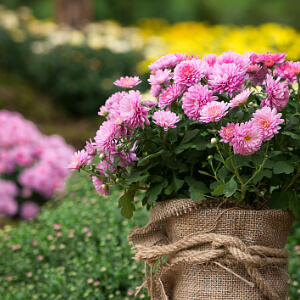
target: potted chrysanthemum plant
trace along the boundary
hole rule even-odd
[[[100,194],[109,195],[111,186],[116,186],[124,191],[119,200],[122,215],[131,218],[139,200],[152,211],[148,225],[132,232],[129,238],[136,252],[136,259],[146,261],[151,267],[165,255],[169,262],[160,265],[153,280],[147,280],[146,284],[153,299],[285,299],[287,291],[287,252],[283,249],[288,232],[295,216],[300,217],[299,185],[300,181],[300,140],[299,117],[300,108],[299,93],[300,62],[285,61],[285,53],[273,53],[259,54],[247,51],[244,55],[228,52],[221,55],[209,54],[202,58],[176,53],[164,56],[150,65],[150,96],[145,96],[133,88],[140,83],[139,77],[124,77],[114,83],[126,90],[112,95],[100,109],[99,113],[104,119],[93,141],[89,141],[84,149],[75,153],[70,164],[70,169],[86,171],[90,174],[95,187]],[[142,191],[136,200],[135,194],[138,190]]]

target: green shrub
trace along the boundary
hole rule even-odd
[[[36,53],[34,47],[39,44],[39,39],[34,39],[25,29],[21,27],[15,31],[10,31],[0,27],[0,68],[12,71],[22,76],[31,81],[32,85],[37,87],[45,93],[53,97],[56,106],[62,108],[67,112],[77,116],[85,116],[96,117],[98,109],[112,93],[121,90],[112,84],[117,79],[122,76],[137,74],[136,66],[145,58],[140,51],[130,51],[121,53],[117,53],[105,48],[97,49],[91,48],[84,44],[76,46],[68,44],[53,47],[42,53]],[[23,36],[21,40],[16,39],[16,31]],[[141,89],[145,90],[147,85],[145,80]]]
[[[16,228],[8,228],[1,232],[0,243],[0,298],[4,300],[27,299],[33,300],[38,299],[56,300],[61,299],[130,299],[135,297],[127,293],[142,284],[143,279],[134,274],[142,270],[143,266],[131,259],[133,255],[127,240],[128,233],[134,226],[143,225],[147,219],[147,212],[140,212],[135,219],[129,221],[121,217],[116,205],[117,191],[109,198],[98,197],[89,181],[74,174],[67,183],[67,193],[63,201],[56,199],[47,207],[43,210],[37,220],[21,224]],[[137,298],[147,298],[142,292]]]

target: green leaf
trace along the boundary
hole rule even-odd
[[[230,181],[225,184],[223,192],[226,197],[230,197],[231,196],[235,193],[237,188],[237,184],[235,180],[234,181],[234,177],[232,177]]]
[[[175,189],[175,191],[178,191],[183,185],[185,181],[183,180],[178,179],[175,174],[176,173],[173,173],[173,177]]]
[[[300,218],[300,198],[295,191],[289,191],[289,208],[292,212],[296,218]]]
[[[273,167],[273,170],[274,174],[279,174],[283,173],[288,174],[292,173],[294,171],[294,167],[288,163],[284,161],[278,161],[277,163],[276,161]]]
[[[218,195],[222,193],[224,189],[224,185],[222,184],[223,185],[219,185],[213,192],[213,194]]]
[[[120,156],[118,155],[116,155],[113,159],[113,163],[116,167],[117,166],[120,160]]]
[[[199,173],[207,176],[214,177],[214,175],[208,173],[208,172],[200,170],[198,170]]]
[[[276,191],[271,194],[271,198],[268,202],[269,207],[273,209],[280,209],[284,210],[284,211],[288,209],[289,203],[289,202],[285,196],[280,192],[278,191]]]
[[[250,163],[249,162],[249,158],[243,155],[236,154],[233,159],[234,165],[238,168],[245,166],[247,167],[251,167]]]
[[[216,181],[210,184],[210,189],[214,189],[213,190],[212,194],[217,195],[221,194],[223,192],[224,188],[224,184],[220,184],[220,183]]]
[[[260,171],[253,179],[253,183],[255,184],[259,182],[263,177],[271,178],[272,176],[272,171],[267,169],[264,169]]]
[[[193,146],[195,145],[194,142],[188,142],[190,143],[181,144],[174,150],[175,154],[179,154],[185,150],[189,148],[195,147]]]
[[[300,140],[300,135],[298,135],[292,132],[282,132],[283,135],[285,135],[289,136],[294,139],[299,140]]]
[[[168,195],[173,194],[171,193],[175,191],[175,185],[173,181],[164,191],[165,194]]]
[[[158,156],[162,155],[164,151],[165,150],[161,150],[157,152],[149,155],[145,157],[139,159],[138,164],[138,165],[142,165],[146,163],[149,160]]]
[[[156,201],[158,197],[161,193],[163,189],[167,187],[168,183],[167,179],[163,180],[163,181],[150,186],[146,193],[147,201],[147,202],[150,206],[154,201]]]
[[[202,200],[205,198],[205,194],[209,192],[210,191],[207,187],[204,182],[198,181],[192,178],[188,177],[185,178],[189,185],[189,187],[190,197],[191,197],[193,201],[197,202]]]
[[[184,144],[188,142],[194,138],[195,136],[199,134],[200,130],[199,129],[195,129],[190,131],[189,132],[188,130],[184,136],[183,140],[182,140],[181,144]]]
[[[223,181],[225,181],[225,179],[228,173],[228,169],[225,167],[223,167],[219,169],[218,174],[217,174],[219,178]]]
[[[207,148],[213,147],[213,144],[212,146],[209,140],[208,142],[208,139],[203,136],[200,135],[198,136],[194,139],[194,143],[196,147],[194,147],[198,150],[205,150]]]
[[[133,211],[135,211],[135,207],[133,203],[134,199],[132,194],[128,191],[124,193],[124,194],[119,200],[119,208],[121,208],[121,215],[122,215],[129,219],[133,216]]]
[[[148,177],[150,175],[146,174],[142,174],[142,172],[138,172],[136,173],[130,174],[130,176],[125,180],[128,185],[132,184],[130,183],[139,182],[145,182],[145,181]]]

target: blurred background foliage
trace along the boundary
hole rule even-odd
[[[296,0],[267,0],[263,1],[257,0],[184,0],[154,0],[150,1],[132,0],[127,1],[121,0],[94,0],[94,20],[114,19],[125,25],[136,24],[141,18],[162,18],[171,23],[186,21],[207,21],[212,24],[255,25],[268,22],[274,22],[289,25],[300,30],[299,16],[300,2]],[[48,0],[2,0],[2,3],[10,9],[15,9],[20,6],[30,6],[37,17],[43,19],[52,17],[54,12],[54,1]]]

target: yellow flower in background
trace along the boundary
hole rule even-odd
[[[32,51],[36,53],[44,53],[59,45],[66,44],[75,46],[84,45],[96,50],[106,48],[116,53],[123,53],[133,51],[141,51],[145,58],[137,67],[140,72],[148,72],[148,65],[160,57],[169,53],[180,52],[188,55],[193,54],[197,55],[201,58],[208,53],[214,53],[218,55],[229,50],[242,54],[246,51],[252,51],[260,53],[271,52],[287,52],[287,60],[300,60],[300,33],[292,27],[274,23],[263,24],[258,26],[212,25],[205,22],[183,22],[170,25],[163,19],[145,19],[136,26],[124,27],[114,20],[108,20],[90,23],[81,30],[75,30],[67,26],[61,26],[50,20],[37,20],[28,7],[22,7],[17,12],[8,10],[0,5],[0,26],[7,30],[14,42],[22,43],[29,36],[38,41],[33,41]]]

